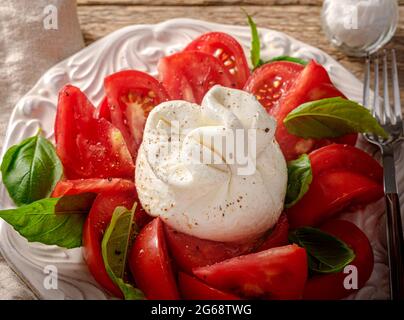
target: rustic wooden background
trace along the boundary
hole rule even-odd
[[[96,40],[119,28],[132,24],[155,23],[168,19],[180,17],[192,18],[227,24],[247,25],[246,19],[239,7],[244,7],[260,27],[272,28],[286,33],[300,40],[323,50],[332,56],[361,79],[363,75],[363,60],[358,58],[351,58],[346,56],[331,45],[322,31],[320,17],[322,0],[189,0],[185,1],[177,0],[78,0],[78,11],[81,27],[87,44]],[[404,97],[404,0],[399,0],[401,18],[396,35],[390,44],[397,49],[399,62],[402,91]]]

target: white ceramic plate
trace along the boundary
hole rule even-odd
[[[223,25],[188,19],[176,19],[153,25],[142,25],[130,26],[119,30],[98,41],[48,70],[37,83],[17,104],[11,116],[5,139],[4,150],[37,132],[37,128],[41,127],[48,137],[53,137],[53,128],[58,91],[66,84],[70,83],[81,88],[94,103],[98,104],[103,95],[103,80],[105,76],[123,69],[138,69],[155,75],[157,62],[160,57],[170,54],[183,48],[190,40],[207,31],[224,31],[237,38],[249,54],[250,33],[247,27]],[[46,299],[103,299],[109,297],[97,284],[89,273],[81,255],[81,248],[68,250],[36,243],[29,243],[4,222],[0,220],[0,251],[16,271],[36,293],[39,298]],[[280,55],[289,55],[306,59],[314,59],[325,66],[337,87],[351,99],[361,101],[362,85],[352,74],[324,52],[294,39],[282,33],[267,29],[260,29],[262,41],[262,54],[265,59]],[[371,240],[375,256],[375,267],[371,278],[365,287],[349,297],[359,299],[383,299],[388,297],[387,267],[385,263],[386,255],[384,227],[382,216],[384,208],[383,202],[379,201],[358,214],[344,214],[346,218],[354,222],[365,231]],[[48,265],[57,267],[58,289],[46,289],[44,283],[46,275],[44,271]],[[0,202],[3,207],[12,207],[12,203],[2,185],[0,191]],[[403,181],[403,171],[399,179]]]

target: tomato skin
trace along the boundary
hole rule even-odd
[[[343,96],[343,94],[334,87],[325,69],[320,65],[313,61],[309,63],[306,67],[296,63],[284,61],[278,61],[276,62],[268,63],[255,70],[246,83],[244,90],[253,93],[264,107],[277,121],[277,126],[276,137],[287,160],[293,160],[303,153],[307,153],[318,148],[333,143],[337,143],[355,145],[357,138],[357,134],[352,134],[334,139],[305,139],[289,134],[283,123],[284,118],[294,109],[305,102],[331,97]]]
[[[105,78],[104,83],[104,87],[108,100],[111,121],[121,132],[133,158],[136,159],[138,149],[142,141],[144,127],[148,114],[154,107],[162,102],[169,100],[169,97],[165,89],[159,81],[146,73],[135,70],[125,70],[113,74]]]
[[[336,144],[323,147],[314,151],[309,154],[310,161],[311,163],[313,176],[318,176],[325,172],[329,172],[335,170],[346,170],[356,172],[369,178],[380,184],[383,184],[383,169],[379,163],[372,157],[364,151],[355,147],[346,145]]]
[[[288,246],[278,247],[259,252],[237,257],[209,266],[194,269],[193,272],[198,278],[210,285],[221,290],[229,290],[242,297],[251,298],[282,299],[301,299],[307,276],[307,257],[305,249],[301,248],[296,245],[286,245]]]
[[[277,223],[273,229],[265,239],[261,245],[256,249],[255,248],[255,252],[264,251],[275,247],[279,247],[287,245],[289,243],[288,238],[289,224],[286,213],[282,213]]]
[[[344,220],[330,220],[320,227],[320,229],[333,235],[339,238],[350,246],[355,253],[356,257],[350,264],[356,266],[358,278],[358,289],[363,287],[370,277],[373,270],[374,260],[372,248],[368,239],[364,233],[354,224]],[[344,298],[357,290],[348,290],[343,287],[344,279],[349,275],[342,272],[324,275],[316,275],[308,279],[305,288],[303,296],[304,300],[335,300]]]
[[[229,243],[206,240],[191,236],[177,231],[165,224],[164,224],[167,243],[176,266],[181,270],[191,273],[194,268],[210,265],[232,258],[254,252],[263,251],[274,247],[283,246],[288,244],[288,236],[289,224],[285,213],[283,213],[274,227],[269,233],[259,238],[239,243]]]
[[[256,247],[256,241],[252,241],[245,243],[229,243],[219,242],[202,239],[185,234],[177,231],[165,224],[165,232],[168,246],[174,261],[179,269],[191,273],[193,268],[209,265],[231,258],[251,252]]]
[[[237,88],[237,85],[229,73],[222,65],[218,59],[211,55],[203,52],[195,51],[183,51],[160,59],[158,66],[159,77],[172,100],[183,100],[200,104],[205,94],[213,85],[218,84],[227,87]]]
[[[147,299],[166,300],[172,300],[179,299],[179,295],[165,241],[163,224],[160,218],[156,218],[143,228],[137,236],[135,240],[129,256],[129,264],[131,272],[135,280],[136,284],[144,293]]]
[[[316,150],[325,146],[332,144],[338,144],[351,146],[355,146],[357,141],[358,135],[357,133],[353,133],[351,134],[347,134],[347,135],[335,138],[331,138],[327,139],[327,138],[316,140],[314,140],[314,143],[313,150]]]
[[[180,271],[179,274],[178,279],[180,291],[183,298],[187,300],[240,300],[240,298],[230,293],[224,292],[209,286],[196,278]]]
[[[340,91],[334,87],[328,74],[324,67],[312,60],[303,70],[293,82],[286,94],[284,94],[277,104],[270,110],[270,114],[276,118],[277,122],[276,138],[287,161],[295,159],[301,154],[308,153],[316,148],[334,142],[332,141],[353,144],[356,142],[356,135],[335,139],[322,139],[318,140],[312,139],[304,139],[289,133],[284,125],[283,121],[288,114],[300,105],[306,102],[327,98],[336,97],[345,97]]]
[[[208,32],[197,38],[187,45],[184,51],[198,51],[207,53],[214,56],[221,61],[222,65],[229,71],[235,79],[237,85],[236,88],[241,89],[243,88],[247,80],[250,75],[250,71],[248,65],[246,57],[242,48],[238,41],[228,34],[220,32]]]
[[[123,297],[121,291],[113,282],[110,278],[105,268],[103,261],[101,249],[101,244],[103,235],[112,217],[114,209],[118,206],[123,206],[129,209],[132,208],[134,201],[133,192],[126,192],[118,191],[116,192],[108,192],[99,194],[96,198],[83,227],[83,255],[90,272],[98,283],[114,295],[121,298]]]
[[[107,97],[104,97],[101,102],[99,106],[95,110],[95,115],[94,113],[95,118],[100,119],[98,118],[103,118],[110,122],[111,122],[111,115]]]
[[[103,261],[101,250],[101,244],[104,232],[108,225],[112,216],[113,212],[117,206],[123,206],[129,209],[133,207],[134,202],[138,202],[135,213],[135,220],[138,226],[144,223],[144,211],[138,199],[136,189],[132,180],[116,179],[91,179],[63,180],[58,182],[52,194],[52,197],[60,197],[66,195],[71,195],[90,192],[98,194],[83,227],[83,255],[88,266],[90,272],[99,284],[117,297],[123,297],[121,291],[112,281],[107,274]]]
[[[115,190],[119,190],[131,192],[135,193],[135,187],[133,182],[129,180],[122,179],[116,178],[110,179],[88,179],[66,180],[62,180],[57,183],[52,193],[51,197],[60,197],[66,195],[72,195],[81,193],[92,192],[94,193],[111,192]]]
[[[375,201],[383,196],[383,183],[382,185],[383,172],[381,166],[369,155],[363,151],[354,147],[339,145],[328,145],[309,154],[312,169],[313,179],[308,191],[299,202],[292,207],[286,210],[291,228],[297,228],[303,226],[316,226],[322,223],[342,210],[350,207],[354,205],[365,205]]]
[[[57,183],[52,193],[51,197],[60,197],[66,195],[71,195],[90,192],[99,194],[97,193],[123,192],[127,192],[133,195],[133,197],[137,203],[137,206],[135,212],[135,220],[138,228],[142,228],[153,219],[146,212],[138,199],[137,191],[133,182],[129,180],[114,178],[111,179],[88,179],[66,180],[62,180]]]
[[[134,165],[127,148],[118,129],[104,119],[96,119],[94,116],[94,107],[84,94],[77,88],[73,86],[67,85],[60,91],[55,124],[56,151],[64,167],[64,176],[69,179],[90,178],[126,178],[133,179],[134,173]]]
[[[283,61],[274,62],[265,64],[255,70],[247,81],[244,87],[244,90],[255,95],[264,108],[269,112],[278,104],[280,99],[290,88],[304,68],[304,66],[296,63]]]
[[[309,190],[297,204],[287,210],[289,220],[292,229],[304,226],[317,226],[346,208],[357,205],[365,205],[375,201],[383,196],[383,187],[365,176],[347,171],[332,171],[334,172],[325,173],[320,177],[311,183]]]
[[[139,200],[138,202],[138,206],[135,212],[135,220],[138,228],[141,229],[142,229],[154,219],[154,217],[150,216],[143,208]],[[138,199],[137,197],[137,193],[136,195],[136,199]]]

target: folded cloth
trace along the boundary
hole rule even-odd
[[[58,62],[69,56],[83,47],[84,43],[78,20],[75,0],[0,0],[0,149],[3,145],[3,140],[10,113],[16,103],[35,83],[46,70]],[[0,255],[0,299],[31,299],[35,297],[21,280],[11,270]]]

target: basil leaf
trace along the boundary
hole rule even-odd
[[[136,288],[132,285],[129,283],[124,282],[121,278],[116,278],[116,276],[113,280],[118,286],[122,292],[125,300],[144,300],[145,298],[144,294],[143,293],[140,289]]]
[[[340,97],[330,98],[305,103],[301,105],[288,114],[284,121],[284,123],[289,133],[305,138],[315,138],[315,139],[339,137],[351,133],[372,133],[382,137],[387,138],[387,134],[377,121],[371,114],[369,110],[357,103]]]
[[[310,160],[307,154],[302,154],[298,159],[294,160],[288,162],[288,179],[286,196],[285,201],[285,207],[290,208],[300,200],[308,190],[310,185],[312,181],[312,173]]]
[[[346,243],[330,234],[315,228],[309,227],[302,227],[292,231],[289,235],[289,241],[295,243],[304,248],[305,248],[308,255],[308,264],[311,271],[319,273],[333,273],[340,272],[343,268],[354,260],[355,256],[354,252]]]
[[[257,27],[251,16],[243,9],[242,9],[246,15],[251,32],[251,45],[250,54],[251,62],[253,66],[253,70],[263,64],[263,62],[260,58],[260,40],[258,32]]]
[[[278,56],[273,58],[269,61],[267,63],[271,62],[280,61],[287,61],[296,63],[304,65],[307,65],[308,63],[308,62],[302,59],[289,56]]]
[[[114,212],[110,223],[104,235],[101,246],[103,259],[106,270],[111,279],[121,290],[126,300],[135,300],[144,299],[143,293],[138,289],[123,280],[125,275],[127,253],[130,241],[133,239],[134,233],[137,233],[136,226],[134,223],[134,211],[136,207],[136,203],[132,210],[128,210],[124,207],[117,207]]]
[[[18,206],[31,203],[37,200],[48,197],[63,173],[63,169],[59,159],[56,154],[54,146],[39,134],[22,141],[20,144],[12,146],[6,153],[1,164],[1,170],[3,182],[10,196],[14,202]]]
[[[38,242],[49,245],[55,245],[66,248],[73,248],[81,246],[82,238],[82,228],[87,214],[91,207],[96,195],[92,193],[86,193],[82,194],[65,196],[61,198],[46,198],[18,208],[0,211],[0,217],[12,226],[18,232],[30,242]]]

